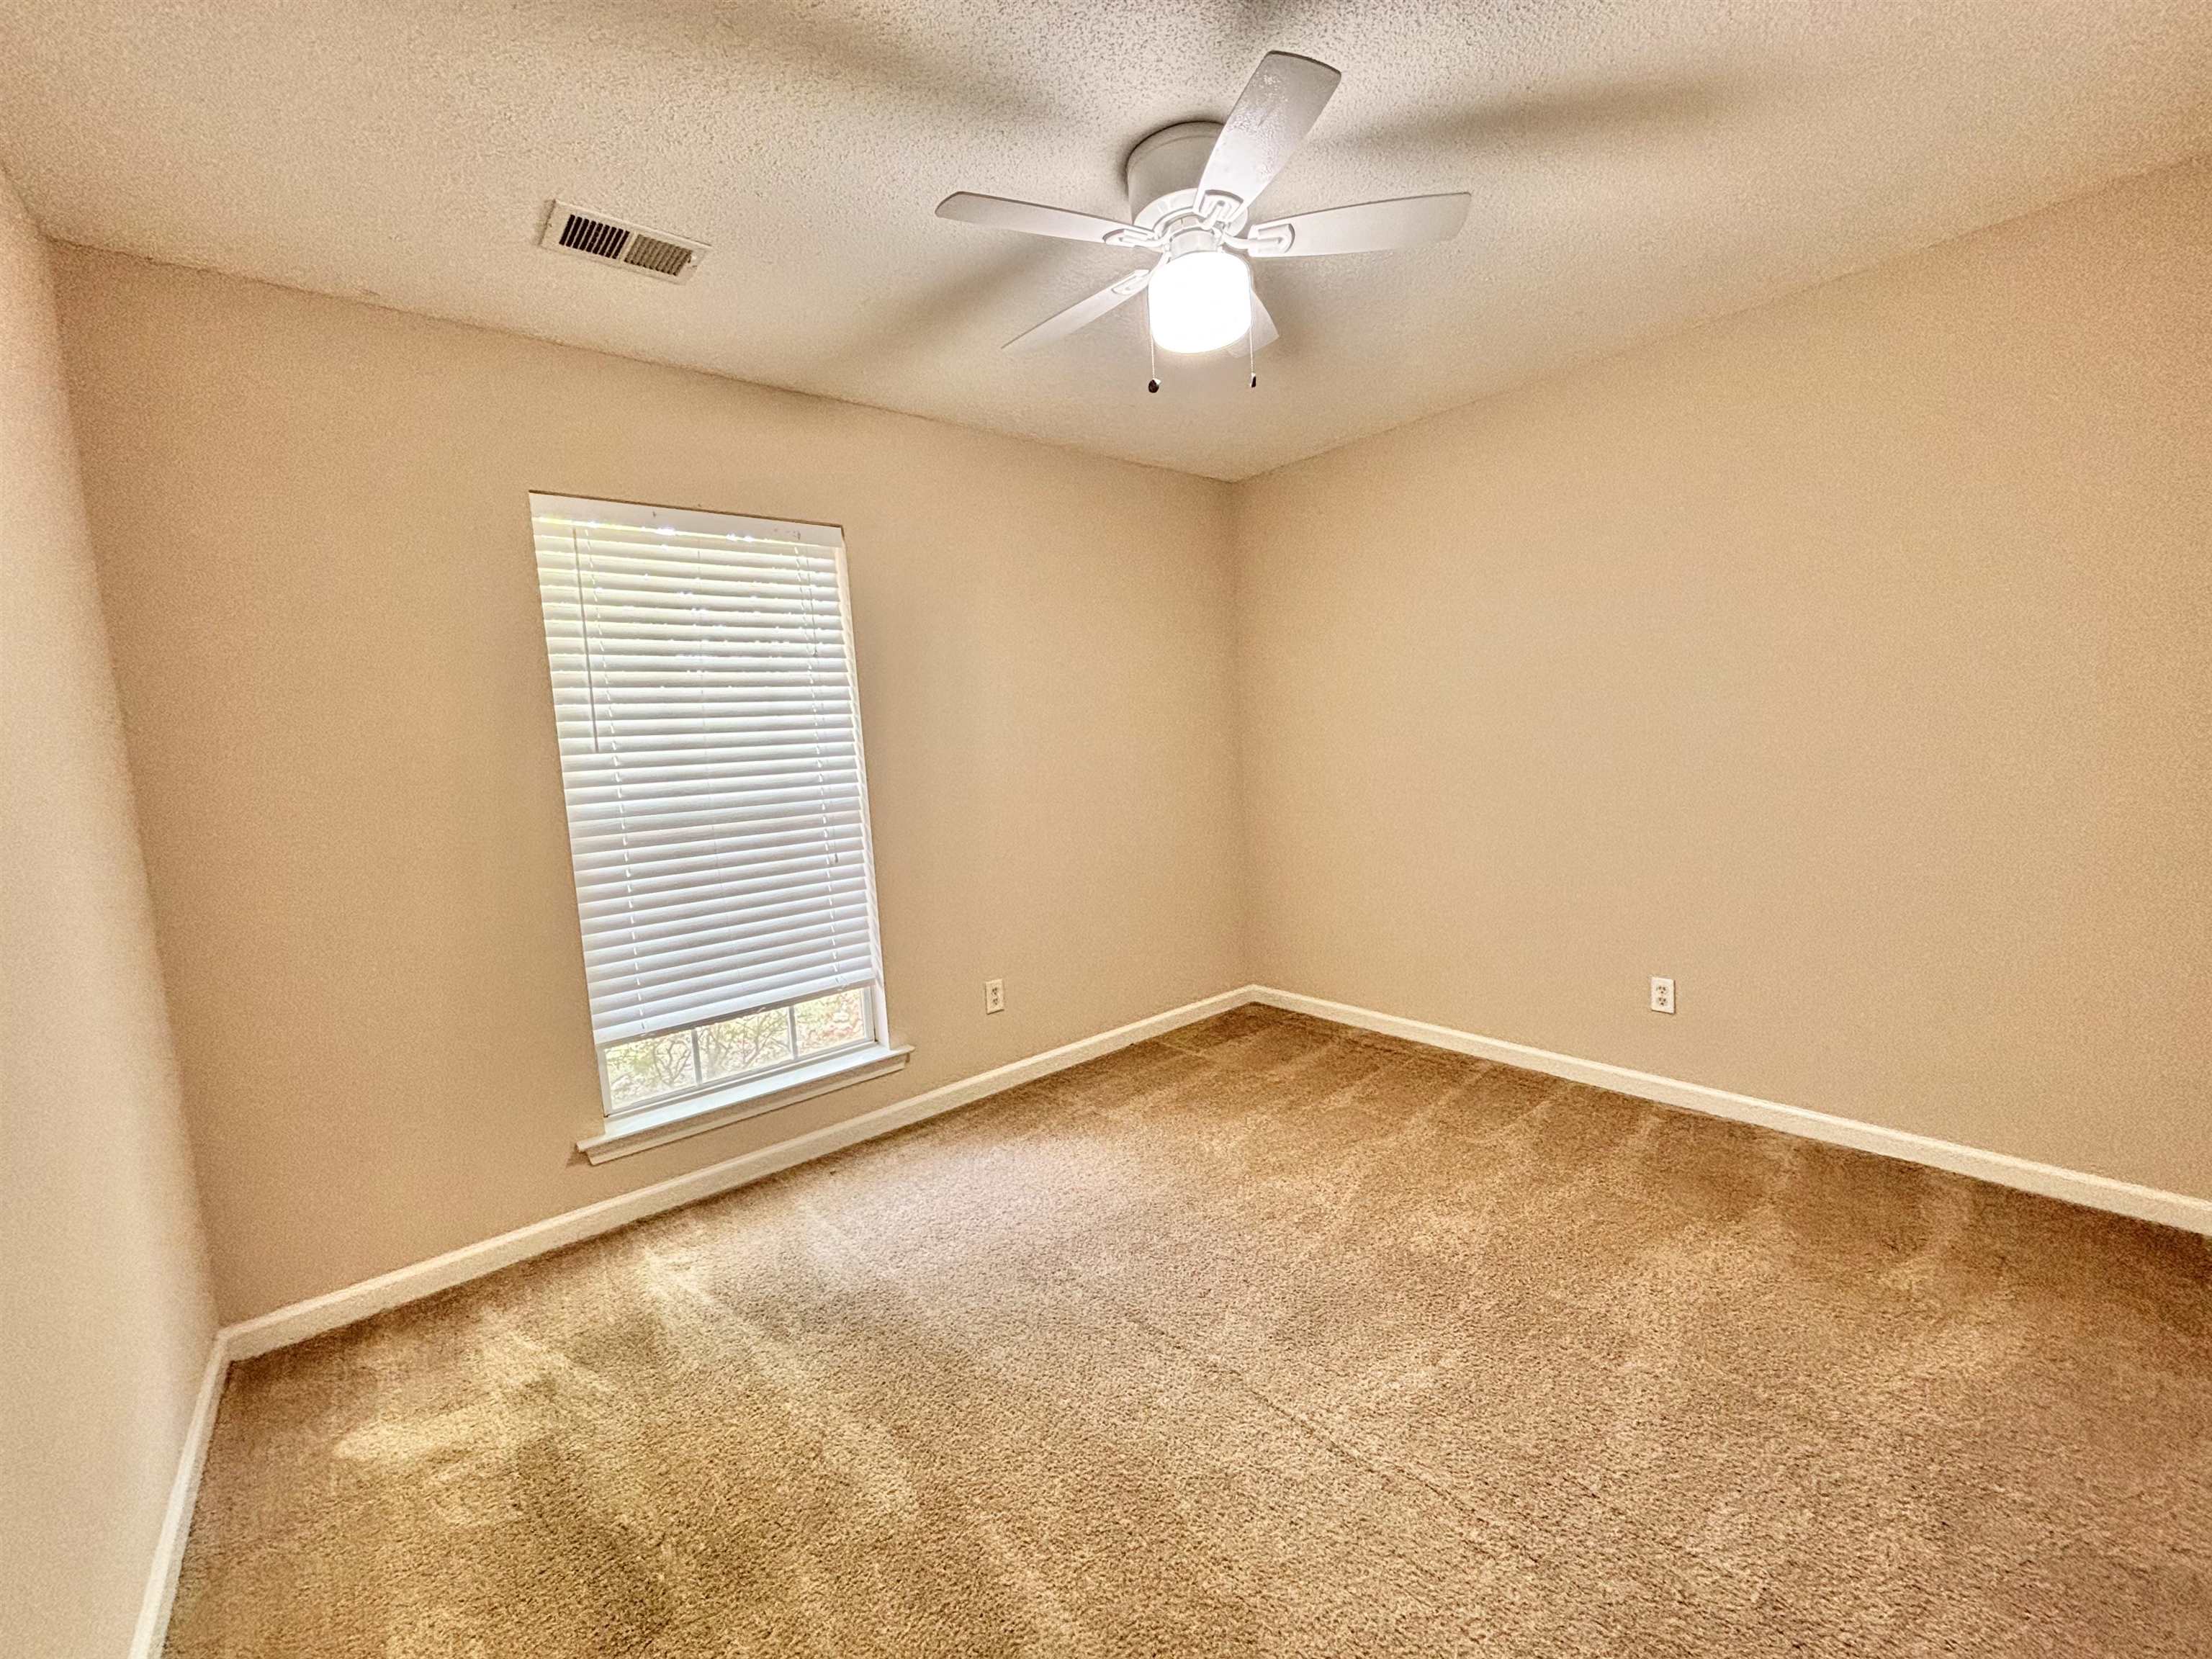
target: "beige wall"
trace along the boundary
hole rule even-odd
[[[1227,487],[929,422],[112,255],[60,251],[65,352],[223,1316],[234,1321],[777,1139],[1238,983],[1241,919]],[[599,1117],[526,510],[531,489],[842,523],[848,536],[890,1009],[915,1060],[897,1076],[594,1169],[572,1150]],[[1006,979],[1007,1012],[981,1015],[985,977]]]
[[[1249,978],[2189,1192],[2212,1193],[2207,1115],[2212,559],[2207,557],[2212,172],[2200,164],[2142,181],[1231,489],[909,419],[88,251],[58,252],[65,349],[222,1314],[236,1319],[775,1140]],[[918,1053],[903,1075],[594,1170],[571,1150],[598,1117],[523,495],[532,488],[842,522],[849,537],[894,1024]],[[1679,1017],[1643,1012],[1650,973],[1680,979]],[[986,1020],[978,981],[1004,975],[1010,1011]]]
[[[123,1653],[129,1644],[215,1327],[148,899],[63,386],[46,246],[0,177],[0,744],[6,779],[0,797],[0,1654],[75,1659]]]
[[[1491,403],[1431,419],[1249,483],[1238,495],[1241,668],[1255,972],[1277,986],[2203,1196],[2212,1191],[2212,163],[2199,162],[2025,219]],[[1650,975],[1679,979],[1679,1015],[1644,1011]]]

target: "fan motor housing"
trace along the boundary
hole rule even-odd
[[[1157,228],[1175,212],[1195,209],[1198,184],[1223,125],[1217,122],[1193,121],[1176,124],[1149,135],[1131,151],[1125,167],[1132,222],[1148,229]]]

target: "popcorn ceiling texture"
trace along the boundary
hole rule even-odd
[[[171,1659],[253,1655],[2201,1655],[2212,1611],[2212,1255],[2195,1237],[1250,1006],[799,1170],[238,1368],[223,1401],[170,1638]]]
[[[1700,319],[1730,311],[2212,148],[2212,7],[2163,0],[1960,4],[1696,0],[1673,5],[1194,3],[1014,6],[967,0],[805,6],[754,0],[406,0],[303,6],[276,0],[83,0],[61,12],[40,0],[0,0],[0,158],[50,235],[1224,477],[1241,477]],[[1264,203],[1271,213],[1459,186],[1476,196],[1468,230],[1448,247],[1267,267],[1259,285],[1283,330],[1254,394],[1225,361],[1171,368],[1163,396],[1146,397],[1139,306],[1048,351],[1012,360],[1000,344],[1132,267],[1126,253],[987,233],[933,218],[934,203],[960,187],[1120,214],[1126,152],[1158,125],[1222,115],[1264,50],[1319,55],[1346,76],[1321,126]],[[534,247],[554,196],[709,241],[714,250],[690,284],[667,287]]]

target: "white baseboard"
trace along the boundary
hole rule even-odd
[[[226,1328],[222,1334],[230,1359],[242,1359],[289,1345],[652,1215],[706,1198],[1252,1001],[1249,987],[1228,991],[956,1081],[836,1124],[489,1238]]]
[[[2203,1234],[2212,1235],[2212,1200],[2152,1188],[1903,1131],[1272,988],[1248,985],[943,1085],[838,1124],[533,1224],[224,1328],[222,1335],[228,1359],[242,1359],[295,1343],[644,1218],[706,1198],[1247,1003],[1256,1002],[1594,1085],[1655,1102],[1901,1159]]]
[[[1265,1005],[1607,1089],[1636,1097],[1936,1168],[2084,1206],[2212,1237],[2212,1201],[1643,1072],[1267,987],[1253,987],[1251,1000]]]
[[[216,1332],[178,1462],[129,1652],[130,1659],[161,1659],[199,1485],[230,1360],[223,1331]]]

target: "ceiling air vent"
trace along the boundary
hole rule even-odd
[[[661,232],[651,232],[602,215],[585,212],[557,201],[553,204],[541,240],[541,245],[605,263],[623,265],[664,281],[686,281],[707,251],[705,245]]]

